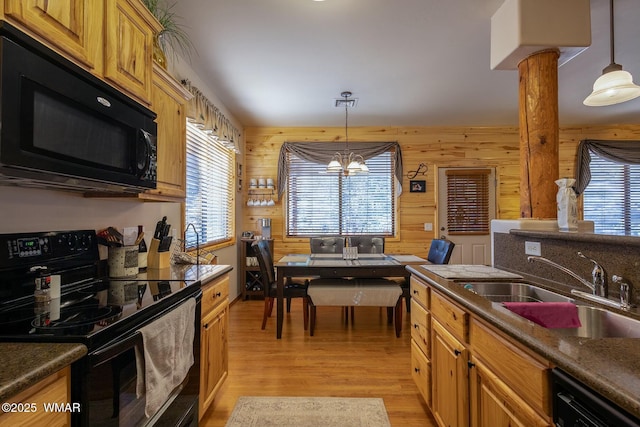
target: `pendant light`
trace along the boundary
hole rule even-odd
[[[326,169],[327,172],[341,172],[346,176],[353,175],[359,173],[368,173],[369,171],[364,159],[361,155],[349,152],[348,137],[348,106],[353,100],[348,98],[353,94],[349,91],[345,91],[340,94],[345,99],[341,101],[345,107],[345,148],[344,153],[336,152]]]
[[[583,101],[584,105],[591,106],[606,106],[625,102],[640,96],[640,86],[634,84],[631,73],[622,70],[622,66],[615,63],[614,56],[614,15],[613,0],[610,0],[610,42],[611,62],[607,67],[603,69],[603,75],[596,80],[593,86],[593,92]]]

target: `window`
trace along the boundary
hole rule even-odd
[[[394,236],[396,229],[395,213],[396,209],[395,175],[395,151],[387,151],[365,161],[369,169],[369,174],[360,174],[346,177],[341,174],[326,172],[326,164],[315,163],[305,160],[293,153],[288,153],[286,159],[288,163],[286,221],[286,236],[341,235],[374,234],[384,236]]]
[[[635,165],[615,163],[597,156],[592,153],[590,167],[591,179],[583,194],[583,203],[584,219],[594,221],[595,232],[600,233],[617,235],[640,236],[640,165]]]
[[[186,168],[187,172],[186,181],[187,188],[185,213],[187,224],[193,223],[199,235],[200,244],[215,244],[231,240],[234,235],[234,172],[235,156],[234,152],[213,139],[193,124],[187,122],[187,161]],[[196,247],[196,236],[192,233],[187,233],[187,247]]]
[[[446,171],[447,179],[447,225],[449,234],[453,235],[460,234],[489,234],[490,223],[490,215],[489,178],[492,170],[484,169],[452,169]]]

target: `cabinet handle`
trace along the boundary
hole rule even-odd
[[[213,295],[214,300],[216,297],[220,297],[221,296],[221,292],[217,292],[217,293]]]
[[[466,362],[468,363],[468,368],[472,368],[476,366],[475,363],[474,363],[470,361]]]
[[[414,371],[417,373],[421,372],[420,371],[420,369],[418,368],[414,368]]]
[[[458,356],[462,353],[460,350],[456,349],[454,349],[454,353],[457,357]]]
[[[207,323],[203,325],[204,329],[208,329],[208,323]]]
[[[418,290],[413,290],[413,294],[416,295],[420,294],[419,293]]]
[[[416,324],[414,324],[414,328],[417,329],[419,328],[419,326],[416,322]]]

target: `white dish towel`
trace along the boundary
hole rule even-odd
[[[183,381],[194,362],[193,347],[195,331],[195,313],[196,303],[195,299],[191,298],[170,312],[138,330],[142,335],[143,349],[136,348],[137,369],[137,392],[138,396],[146,395],[145,413],[147,417],[153,416],[167,399],[174,388]]]

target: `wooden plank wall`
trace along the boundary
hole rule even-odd
[[[519,219],[519,133],[516,127],[349,127],[349,141],[397,141],[401,145],[404,167],[403,192],[399,199],[399,237],[386,240],[386,253],[414,253],[425,257],[431,240],[438,235],[437,212],[435,188],[438,167],[495,167],[497,179],[497,217],[501,219]],[[284,238],[284,220],[283,203],[280,199],[271,207],[247,207],[249,179],[254,178],[277,178],[277,159],[281,145],[285,142],[318,141],[343,141],[345,128],[260,128],[245,128],[244,177],[241,230],[259,231],[258,218],[271,218],[276,258],[288,253],[308,253],[308,239],[298,239]],[[560,129],[560,177],[573,177],[576,147],[581,139],[605,139],[640,140],[640,125],[620,125],[603,127],[569,127]],[[407,172],[416,170],[420,162],[428,165],[426,176],[414,178],[427,180],[426,193],[410,193]],[[433,231],[424,231],[423,223],[434,223]]]

